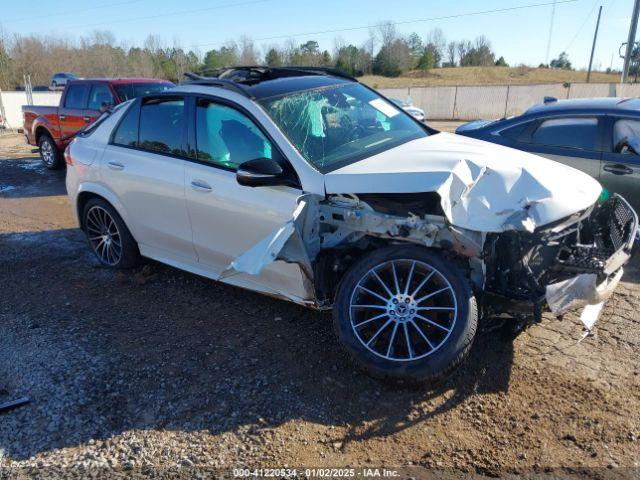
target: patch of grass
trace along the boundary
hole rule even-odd
[[[492,85],[562,83],[566,82],[581,83],[586,81],[587,71],[571,71],[520,66],[521,67],[465,67],[432,69],[425,72],[419,71],[412,71],[400,77],[393,78],[371,75],[360,77],[360,81],[375,88],[396,88],[426,86],[464,85]],[[592,71],[591,82],[596,83],[615,83],[619,81],[619,75]]]

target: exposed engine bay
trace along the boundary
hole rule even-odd
[[[622,273],[622,265],[628,260],[638,227],[637,215],[624,199],[616,195],[573,215],[531,231],[525,229],[486,233],[453,226],[442,213],[439,195],[434,192],[410,194],[329,195],[325,200],[313,195],[303,195],[291,221],[235,260],[228,269],[256,274],[266,264],[278,260],[300,264],[318,308],[330,308],[337,283],[341,275],[362,252],[382,245],[412,243],[439,250],[463,272],[487,311],[495,313],[519,311],[531,313],[538,320],[547,303],[557,316],[569,308],[596,303],[610,295]],[[607,289],[596,295],[596,287],[609,282]]]

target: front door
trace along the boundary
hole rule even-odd
[[[246,187],[238,184],[235,175],[238,166],[245,161],[263,157],[272,158],[279,154],[272,144],[251,119],[236,109],[207,99],[198,99],[195,106],[194,161],[187,162],[185,180],[187,205],[192,226],[194,247],[201,265],[216,275],[223,272],[235,258],[244,253],[290,219],[297,205],[296,199],[302,194],[300,189],[288,187]],[[300,298],[305,296],[300,268],[296,265],[277,262],[264,268],[260,275],[235,274],[227,279],[228,282],[275,293],[284,293]]]
[[[86,124],[93,122],[106,108],[114,107],[115,103],[113,96],[109,87],[106,83],[94,83],[91,87],[88,98],[87,107],[84,112],[83,119]]]
[[[600,176],[600,183],[612,193],[618,193],[631,203],[636,211],[640,211],[640,119],[622,118],[612,118],[610,124],[610,144],[611,148],[607,148],[603,156],[603,161]]]
[[[84,119],[86,105],[89,89],[89,84],[85,83],[70,83],[66,88],[64,100],[64,104],[59,107],[59,122],[61,138],[67,137],[73,134],[82,128],[87,124]]]

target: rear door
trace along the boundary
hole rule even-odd
[[[594,116],[557,116],[544,118],[531,128],[525,130],[517,140],[518,148],[531,152],[570,166],[586,173],[597,179],[600,173],[600,166],[604,133],[604,120]]]
[[[606,143],[600,175],[600,183],[612,193],[618,193],[627,199],[637,211],[640,210],[640,118],[608,117]]]
[[[59,116],[59,122],[61,137],[66,137],[76,132],[85,126],[88,122],[84,120],[86,107],[90,86],[88,83],[70,83],[66,88],[63,103],[59,108],[58,112]]]
[[[104,181],[120,200],[126,209],[127,223],[141,249],[141,253],[171,264],[182,263],[195,264],[197,260],[193,247],[191,228],[186,207],[184,191],[186,121],[184,96],[178,96],[149,98],[134,102],[121,121],[104,153],[101,165],[101,173]]]

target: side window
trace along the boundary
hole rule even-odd
[[[246,161],[258,158],[272,158],[272,147],[270,143],[253,121],[235,109],[200,99],[197,104],[196,117],[196,158],[227,169],[237,169],[239,165]]]
[[[620,119],[615,122],[613,130],[613,153],[631,153],[640,154],[640,120],[624,119]]]
[[[556,147],[577,149],[584,150],[598,150],[599,141],[598,122],[597,118],[554,118],[542,122],[533,134],[531,140],[532,144]]]
[[[182,137],[184,118],[184,99],[174,99],[176,98],[164,99],[154,99],[142,105],[140,113],[139,132],[139,147],[151,151],[160,153],[184,156],[187,153],[183,150],[182,143]]]
[[[110,106],[114,105],[114,100],[112,95],[107,85],[101,84],[96,84],[92,86],[90,94],[87,108],[94,110],[100,110],[103,104]]]
[[[510,127],[505,129],[500,132],[500,136],[509,139],[513,141],[523,141],[523,136],[527,130],[531,127],[532,122],[526,122],[521,124]]]
[[[85,108],[84,103],[85,96],[88,89],[88,84],[78,84],[76,85],[71,85],[66,88],[68,88],[65,99],[65,108],[74,109],[81,109]]]
[[[124,115],[124,117],[117,128],[113,138],[113,143],[118,145],[127,146],[137,146],[138,140],[139,107],[138,103],[134,103]]]

